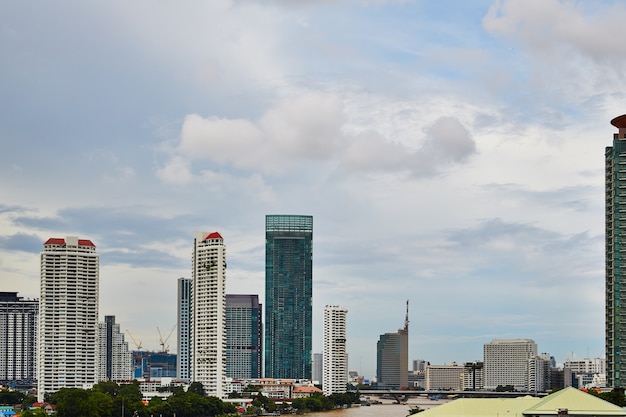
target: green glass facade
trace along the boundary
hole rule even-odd
[[[606,351],[607,382],[609,387],[622,388],[626,387],[626,115],[612,119],[611,123],[619,129],[618,133],[614,135],[613,146],[605,149],[605,218],[606,222],[605,239],[606,250],[605,257],[606,279],[606,306],[605,317],[606,333],[605,337]]]
[[[311,379],[312,323],[312,248],[313,220],[312,216],[293,215],[266,215],[266,277],[265,318],[266,322],[265,335],[265,377],[272,378],[301,379]]]

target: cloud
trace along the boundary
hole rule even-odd
[[[494,35],[515,40],[526,45],[535,53],[545,56],[557,53],[560,58],[565,54],[574,52],[602,64],[624,62],[626,54],[626,45],[622,40],[622,23],[626,18],[626,8],[619,4],[609,5],[602,3],[595,4],[558,0],[498,0],[490,8],[483,20],[484,27]]]
[[[328,171],[336,164],[345,171],[372,172],[410,173],[419,177],[436,175],[452,164],[464,163],[476,150],[476,145],[470,133],[456,117],[441,117],[424,129],[425,138],[416,137],[415,142],[423,142],[421,149],[415,151],[405,144],[400,143],[375,131],[348,133],[345,128],[347,123],[344,103],[337,94],[309,91],[293,97],[284,99],[268,110],[257,120],[220,118],[215,116],[205,118],[195,114],[186,116],[181,131],[180,141],[169,161],[157,171],[157,176],[164,181],[174,183],[187,183],[193,180],[192,165],[225,169],[260,172],[269,175],[283,174],[291,169],[301,169],[303,163],[315,162]]]
[[[0,236],[0,249],[7,251],[19,251],[31,253],[39,253],[43,248],[43,243],[37,235],[22,233],[18,233],[7,236]]]

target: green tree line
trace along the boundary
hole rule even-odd
[[[137,381],[133,383],[119,385],[114,382],[101,382],[97,384],[90,390],[75,388],[63,388],[49,396],[49,403],[56,405],[56,417],[145,417],[154,416],[171,417],[175,416],[194,417],[207,417],[224,416],[237,413],[233,405],[222,401],[216,397],[206,396],[201,383],[192,383],[186,392],[183,388],[175,389],[170,397],[166,400],[155,397],[146,406],[142,401],[142,395]],[[21,417],[39,417],[43,415],[41,410],[21,412]]]

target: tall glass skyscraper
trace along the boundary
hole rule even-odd
[[[626,387],[626,291],[626,255],[624,251],[626,244],[626,114],[612,120],[611,124],[618,128],[618,133],[614,134],[613,146],[606,147],[605,154],[605,267],[606,276],[605,314],[606,332],[605,337],[607,382],[609,387]]]
[[[265,369],[265,377],[272,378],[311,379],[312,327],[312,248],[313,220],[312,216],[294,215],[266,215],[266,298]]]

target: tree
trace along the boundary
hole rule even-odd
[[[89,400],[90,394],[87,390],[76,388],[62,388],[50,396],[50,401],[57,406],[57,417],[105,417],[99,415],[92,407]]]
[[[46,411],[40,408],[35,408],[37,409],[31,410],[30,409],[20,412],[20,417],[48,417]]]
[[[187,391],[190,392],[195,393],[201,396],[206,396],[206,393],[202,383],[200,382],[192,382],[189,386]]]
[[[0,404],[5,405],[12,405],[21,404],[24,400],[26,396],[24,393],[17,391],[10,391],[7,389],[2,389],[0,392]]]
[[[588,393],[592,395],[596,396],[606,401],[616,405],[622,407],[626,406],[626,399],[623,390],[618,389],[614,389],[609,392],[597,392],[594,390],[589,390]]]

